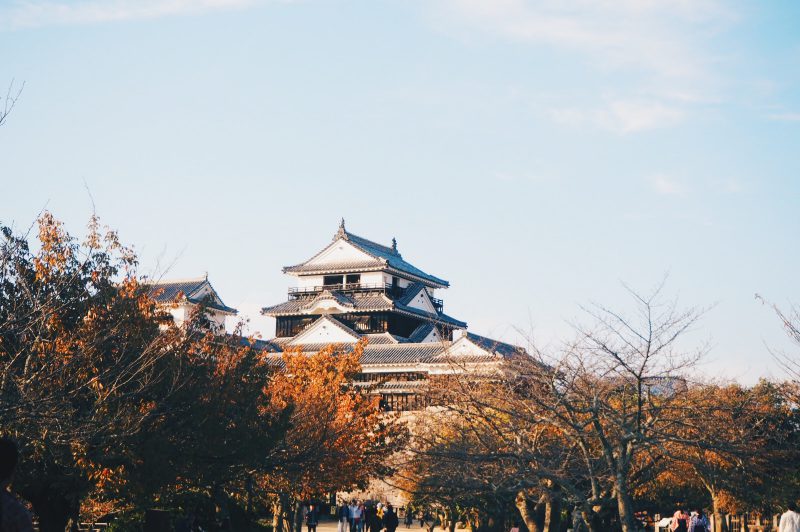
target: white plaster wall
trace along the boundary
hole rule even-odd
[[[348,242],[343,240],[338,240],[333,243],[322,253],[308,263],[316,265],[355,261],[374,260],[371,256],[363,252]]]
[[[297,287],[304,288],[308,287],[321,286],[323,285],[323,276],[319,275],[313,275],[309,276],[301,276],[297,278]]]
[[[421,343],[425,343],[440,342],[442,340],[436,328],[434,328],[422,341]]]
[[[436,313],[436,310],[433,305],[430,299],[424,289],[419,291],[417,295],[408,303],[408,306],[422,310],[431,313]]]
[[[399,286],[404,288],[408,286],[411,282],[399,276],[395,276],[398,277],[398,282]],[[388,284],[391,284],[393,275],[387,273],[383,273],[384,282]]]
[[[288,343],[294,345],[312,343],[348,343],[354,341],[354,337],[334,324],[324,319],[317,322],[301,334],[302,338],[297,338],[296,343],[294,340]]]
[[[192,304],[186,304],[184,305],[180,305],[174,308],[169,308],[168,311],[172,316],[176,326],[181,327],[189,320],[194,307]],[[212,309],[208,309],[207,314],[209,320],[212,328],[219,332],[225,329],[227,314]]]
[[[471,355],[486,355],[491,354],[486,349],[481,348],[472,342],[465,336],[463,336],[452,344],[448,351],[449,354],[454,355],[470,356]]]
[[[365,272],[361,273],[361,284],[380,285],[384,280],[384,274],[379,271],[374,272]]]

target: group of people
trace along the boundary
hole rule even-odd
[[[670,530],[674,532],[710,532],[710,522],[704,513],[702,508],[698,508],[690,513],[684,508],[679,508],[674,514],[670,526]]]
[[[670,530],[674,532],[710,532],[710,524],[709,520],[701,508],[689,513],[682,508],[677,510],[673,516],[670,526]],[[800,532],[800,513],[798,513],[798,508],[795,502],[791,501],[787,506],[787,510],[780,517],[778,528],[778,532]]]
[[[337,532],[379,532],[384,529],[388,532],[395,532],[399,524],[399,518],[391,503],[385,505],[381,503],[366,505],[362,502],[354,500],[349,504],[345,504],[341,505],[338,511],[338,525]]]

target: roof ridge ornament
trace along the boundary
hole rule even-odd
[[[398,253],[397,245],[397,241],[395,237],[393,237],[391,243],[391,248],[393,252]]]
[[[345,227],[345,220],[342,216],[339,226],[338,230],[334,237],[334,240],[341,238],[347,240],[349,239],[348,234]]]

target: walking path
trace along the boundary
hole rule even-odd
[[[317,527],[317,532],[338,532],[337,527],[337,522],[329,520],[320,520],[320,521]],[[424,532],[424,529],[419,526],[419,521],[415,520],[414,524],[410,528],[406,528],[405,524],[401,523],[397,529],[397,532]],[[436,527],[433,532],[445,532],[445,529],[440,527]],[[304,527],[304,532],[307,529]]]

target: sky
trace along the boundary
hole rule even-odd
[[[143,275],[183,278],[207,274],[225,302],[249,320],[249,330],[271,338],[275,326],[257,311],[284,300],[292,280],[280,268],[306,260],[330,241],[342,216],[351,232],[388,244],[394,236],[405,259],[452,284],[442,297],[448,314],[467,322],[473,332],[517,343],[530,335],[547,347],[570,334],[570,324],[581,319],[580,306],[595,301],[627,313],[633,307],[622,283],[644,293],[667,277],[664,293],[682,306],[709,308],[685,342],[711,346],[702,372],[750,383],[763,376],[782,376],[769,350],[791,349],[773,311],[754,297],[756,293],[784,308],[800,303],[797,236],[800,229],[800,3],[699,0],[390,0],[348,1],[326,0],[0,0],[0,86],[25,87],[0,133],[0,221],[25,232],[45,208],[80,235],[93,210],[139,253]]]

